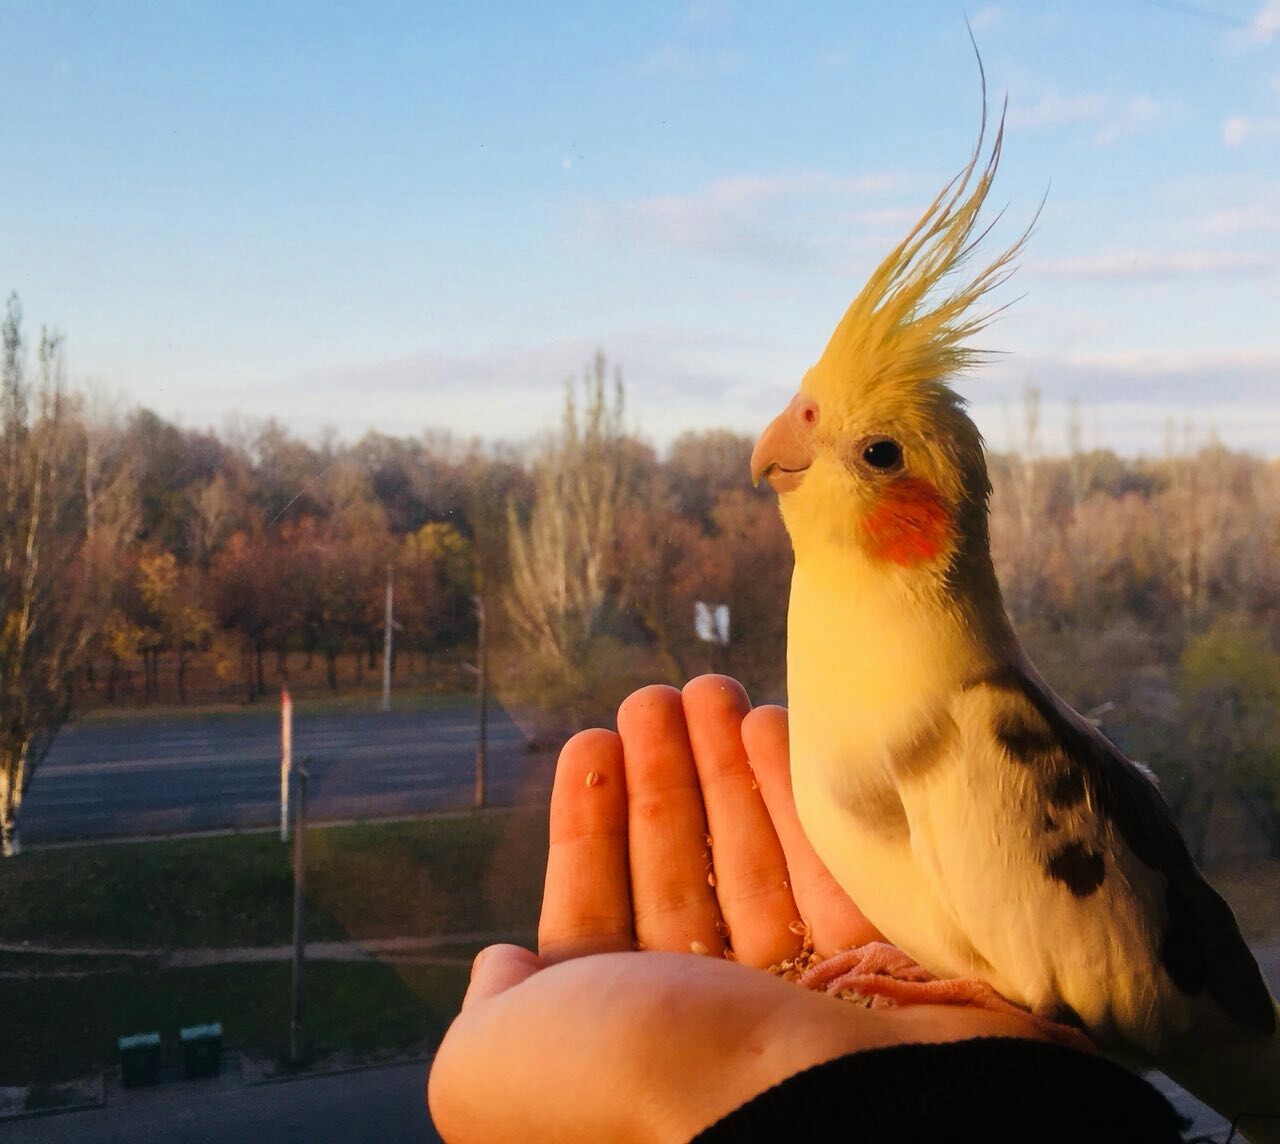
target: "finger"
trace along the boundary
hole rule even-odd
[[[502,944],[487,947],[480,951],[473,962],[470,983],[462,1003],[463,1009],[477,1002],[504,992],[525,980],[544,967],[545,963],[533,952],[518,946]]]
[[[633,942],[628,861],[626,783],[620,738],[612,732],[595,728],[575,735],[564,747],[557,764],[551,800],[547,868],[539,930],[539,952],[549,963],[592,953],[630,950]]]
[[[751,706],[739,683],[725,676],[709,675],[691,681],[683,690],[682,699],[712,843],[713,874],[720,910],[729,929],[729,942],[738,961],[764,968],[796,955],[801,943],[795,927],[800,917],[789,884],[786,857],[753,774],[742,741],[742,722]]]
[[[799,822],[792,792],[789,760],[787,711],[774,705],[754,709],[743,722],[742,739],[755,777],[786,856],[792,890],[804,922],[809,926],[815,949],[821,954],[884,939],[837,883],[811,845]]]
[[[707,827],[699,782],[688,738],[680,693],[671,687],[651,686],[632,694],[619,708],[618,725],[623,747],[627,785],[632,903],[636,940],[645,948],[718,954],[723,953],[722,922],[709,879],[710,857],[705,841]]]

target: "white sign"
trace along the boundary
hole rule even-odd
[[[705,642],[728,645],[730,637],[730,614],[728,605],[696,601],[694,619],[696,636]]]

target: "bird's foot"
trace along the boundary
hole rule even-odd
[[[974,978],[937,979],[895,946],[882,942],[874,942],[843,951],[824,959],[812,958],[795,979],[804,987],[872,1007],[942,1004],[967,1005],[995,1012],[1014,1014],[1030,1021],[1046,1038],[1071,1047],[1094,1051],[1094,1046],[1080,1030],[1033,1013],[1009,1001],[985,982]]]

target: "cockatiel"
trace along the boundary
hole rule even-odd
[[[1027,236],[967,278],[962,273],[983,236],[976,224],[1001,154],[1002,126],[985,164],[981,136],[971,161],[871,276],[785,410],[765,430],[752,454],[753,477],[775,487],[795,554],[788,623],[787,665],[793,789],[801,824],[833,875],[886,937],[938,978],[978,978],[1033,1012],[1083,1027],[1101,1046],[1158,1066],[1259,1139],[1280,1139],[1280,1049],[1276,1006],[1229,908],[1200,875],[1153,780],[1051,691],[1028,662],[1007,617],[988,548],[988,473],[982,439],[948,380],[982,358],[968,343],[992,316],[975,309],[1009,274]]]

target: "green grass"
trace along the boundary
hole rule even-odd
[[[0,940],[67,947],[155,949],[284,945],[292,939],[292,850],[271,833],[34,851],[0,864]],[[308,939],[315,941],[502,931],[532,933],[536,924],[546,852],[545,810],[495,811],[392,824],[313,828],[308,831]],[[277,1061],[287,1046],[290,964],[232,964],[196,969],[155,969],[118,959],[13,953],[0,955],[0,980],[0,1084],[52,1083],[115,1064],[117,1036],[142,1031],[161,1031],[168,1063],[177,1063],[177,1031],[182,1025],[221,1021],[227,1046]],[[457,1009],[469,974],[464,964],[310,963],[305,974],[304,1025],[309,1056],[377,1057],[434,1044]],[[433,953],[467,959],[475,942],[452,942]],[[85,976],[39,976],[51,970]]]
[[[200,969],[111,973],[71,979],[0,979],[0,1013],[4,1014],[4,1036],[0,1038],[0,1084],[50,1083],[93,1072],[118,1063],[116,1040],[119,1035],[153,1031],[162,1033],[163,1063],[179,1063],[178,1030],[182,1025],[221,1021],[225,1046],[270,1059],[281,1060],[288,1049],[290,965],[284,964],[234,965]],[[303,1026],[308,1053],[314,1060],[336,1052],[370,1058],[434,1045],[457,1010],[468,979],[466,966],[391,966],[379,963],[315,964],[304,970]]]
[[[1209,880],[1233,908],[1244,936],[1251,941],[1269,940],[1280,936],[1280,862],[1260,859],[1248,862],[1240,862],[1208,871]]]
[[[32,851],[0,864],[0,941],[66,946],[152,948],[279,945],[292,940],[292,850],[271,833]],[[479,813],[400,823],[311,828],[308,832],[307,886],[309,939],[316,940],[430,935],[473,931],[528,930],[535,926],[545,864],[546,838],[545,809]]]

